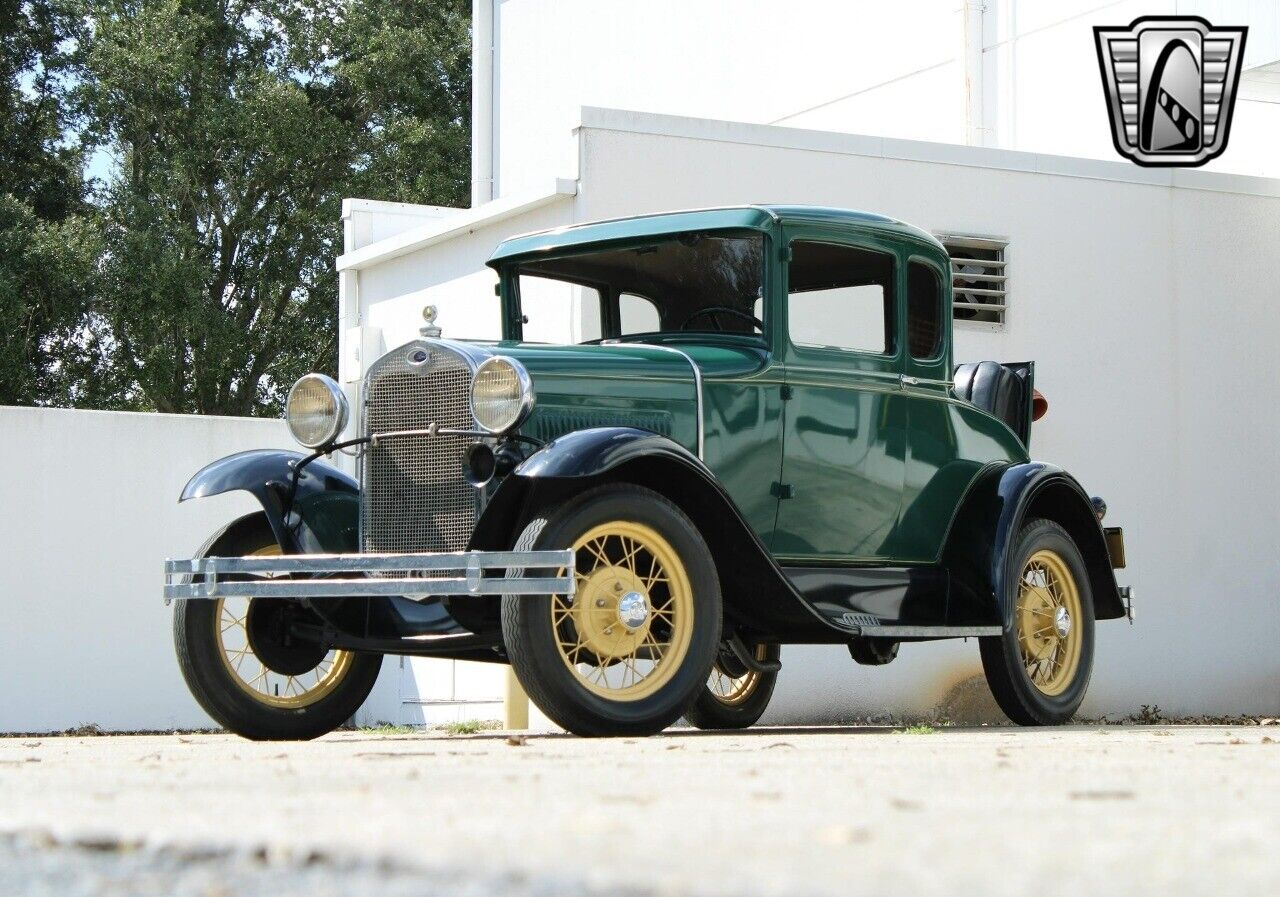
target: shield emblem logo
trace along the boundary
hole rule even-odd
[[[1113,141],[1118,153],[1143,166],[1199,166],[1225,151],[1242,60],[1247,27],[1214,27],[1199,17],[1141,17],[1127,27],[1098,27],[1094,29],[1102,78],[1111,117]]]

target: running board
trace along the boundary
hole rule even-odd
[[[857,627],[861,637],[906,638],[940,638],[1000,636],[1003,630],[1000,626],[935,626],[863,625]]]

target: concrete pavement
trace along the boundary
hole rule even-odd
[[[127,893],[204,894],[514,894],[620,893],[682,895],[1081,894],[1271,892],[1280,878],[1280,726],[1128,726],[1027,730],[1011,728],[944,729],[918,734],[878,728],[764,729],[727,737],[679,730],[651,739],[585,740],[549,734],[511,743],[505,735],[342,732],[305,744],[256,744],[225,735],[0,738],[0,859],[0,891],[7,895]]]

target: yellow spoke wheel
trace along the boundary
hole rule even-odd
[[[617,520],[592,527],[572,545],[576,555],[575,596],[555,596],[550,603],[551,621],[561,658],[581,687],[601,697],[624,702],[644,700],[664,687],[678,671],[692,640],[695,621],[693,592],[688,573],[672,545],[652,527],[636,522]]]
[[[707,685],[709,692],[721,703],[728,706],[738,706],[746,702],[756,692],[761,680],[760,674],[747,669],[742,675],[736,677],[725,671],[718,660],[713,667]],[[767,645],[758,645],[754,652],[755,659],[762,661],[767,658]]]
[[[996,702],[1012,722],[1022,725],[1059,725],[1070,721],[1083,702],[1090,678],[1094,649],[1094,611],[1092,585],[1083,554],[1070,533],[1056,521],[1033,517],[1022,526],[1011,549],[1010,575],[1002,585],[1007,623],[999,636],[984,636],[979,639],[979,649],[986,678]]]
[[[249,633],[250,598],[218,599],[215,610],[217,651],[232,681],[253,700],[268,706],[284,709],[297,709],[316,703],[331,694],[344,679],[351,667],[353,652],[329,650],[312,669],[291,675],[273,670],[255,653]],[[274,544],[251,552],[250,556],[277,556],[281,554],[279,546]]]
[[[1082,640],[1078,624],[1083,615],[1079,588],[1065,560],[1054,550],[1042,549],[1033,553],[1024,566],[1020,580],[1015,616],[1019,649],[1024,669],[1033,686],[1046,696],[1060,695],[1075,678],[1080,661]]]

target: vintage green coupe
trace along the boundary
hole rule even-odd
[[[345,436],[349,401],[331,378],[308,374],[291,390],[286,418],[308,454],[255,450],[214,462],[191,479],[181,500],[242,488],[257,497],[263,510],[228,525],[194,559],[166,562],[166,598],[178,601],[173,626],[180,665],[194,696],[216,721],[250,738],[310,738],[343,724],[369,694],[385,653],[509,662],[532,700],[555,722],[581,735],[653,734],[683,717],[701,728],[747,727],[762,715],[774,687],[782,643],[844,643],[859,664],[887,664],[903,642],[975,637],[992,692],[1008,717],[1020,724],[1062,724],[1079,708],[1091,674],[1095,620],[1129,616],[1129,591],[1118,587],[1112,568],[1123,566],[1123,537],[1100,523],[1106,507],[1061,469],[1029,459],[1033,365],[984,362],[953,368],[950,260],[938,240],[916,228],[876,215],[824,208],[753,206],[670,213],[579,225],[507,240],[490,258],[499,279],[503,339],[497,343],[447,340],[429,318],[422,339],[397,347],[367,368],[355,434]],[[319,459],[338,451],[358,455],[360,482]]]

